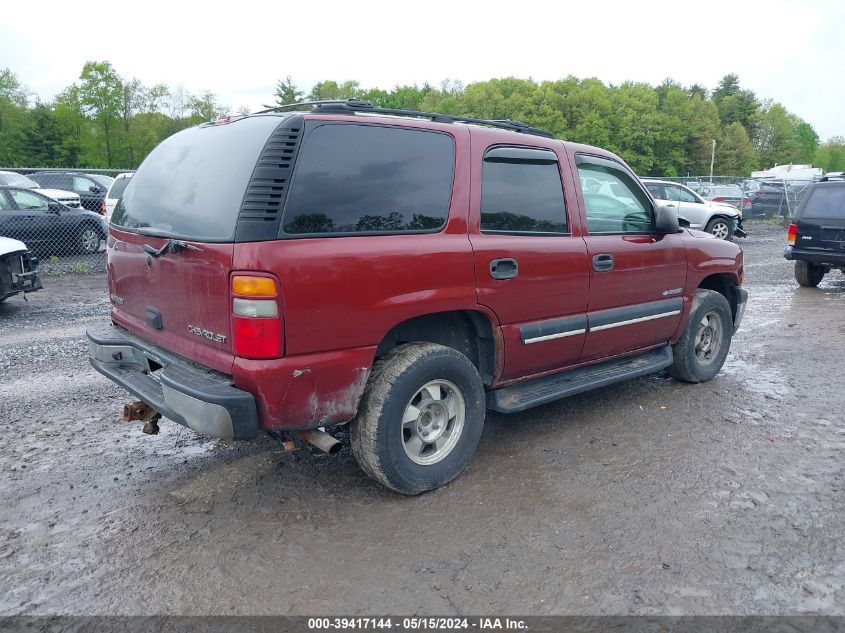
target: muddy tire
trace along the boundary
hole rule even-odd
[[[673,347],[674,361],[667,371],[672,377],[685,382],[698,383],[710,380],[718,374],[728,353],[734,329],[731,308],[724,296],[716,291],[706,290],[696,290],[690,317],[685,330]]]
[[[484,388],[478,371],[467,357],[451,348],[431,343],[412,343],[396,347],[376,363],[364,392],[358,414],[350,428],[353,453],[361,468],[371,477],[385,486],[403,494],[416,495],[448,483],[464,470],[475,451],[482,432],[485,414]]]
[[[713,235],[719,239],[730,240],[732,233],[732,227],[731,222],[721,217],[718,217],[711,220],[705,227],[705,231]]]
[[[795,262],[794,275],[797,282],[803,287],[816,287],[820,283],[826,272],[825,267],[816,265],[809,262],[799,260]]]

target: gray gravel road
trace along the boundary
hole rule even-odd
[[[85,327],[108,314],[103,276],[45,278],[45,288],[25,303],[17,297],[0,306],[0,614],[263,614],[370,613],[696,614],[803,613],[845,614],[845,497],[843,493],[845,342],[845,283],[838,272],[825,279],[820,290],[798,289],[782,256],[783,229],[750,222],[751,237],[744,241],[750,307],[723,372],[709,384],[687,385],[656,375],[576,397],[515,416],[489,414],[479,450],[469,469],[450,486],[416,498],[402,498],[369,481],[358,469],[347,446],[338,456],[283,455],[269,438],[234,446],[201,437],[164,421],[160,436],[147,436],[118,418],[129,395],[94,372],[86,362]]]

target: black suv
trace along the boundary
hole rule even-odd
[[[788,246],[783,256],[788,260],[795,261],[795,278],[801,286],[814,287],[818,285],[825,274],[835,267],[845,272],[845,177],[824,177],[820,182],[814,184],[798,209],[788,232]]]

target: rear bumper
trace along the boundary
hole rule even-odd
[[[809,250],[797,249],[792,246],[787,246],[784,255],[785,259],[792,261],[807,261],[814,264],[824,264],[836,266],[841,266],[845,265],[845,251],[840,252],[827,250]]]
[[[200,367],[149,343],[110,323],[89,328],[87,334],[91,364],[96,370],[124,388],[163,415],[201,434],[232,440],[252,439],[258,435],[259,425],[254,395],[234,387],[226,376]]]

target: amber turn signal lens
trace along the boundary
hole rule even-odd
[[[275,283],[273,279],[267,277],[263,277],[242,275],[236,275],[232,277],[232,293],[236,295],[260,297],[275,297],[277,293]]]

